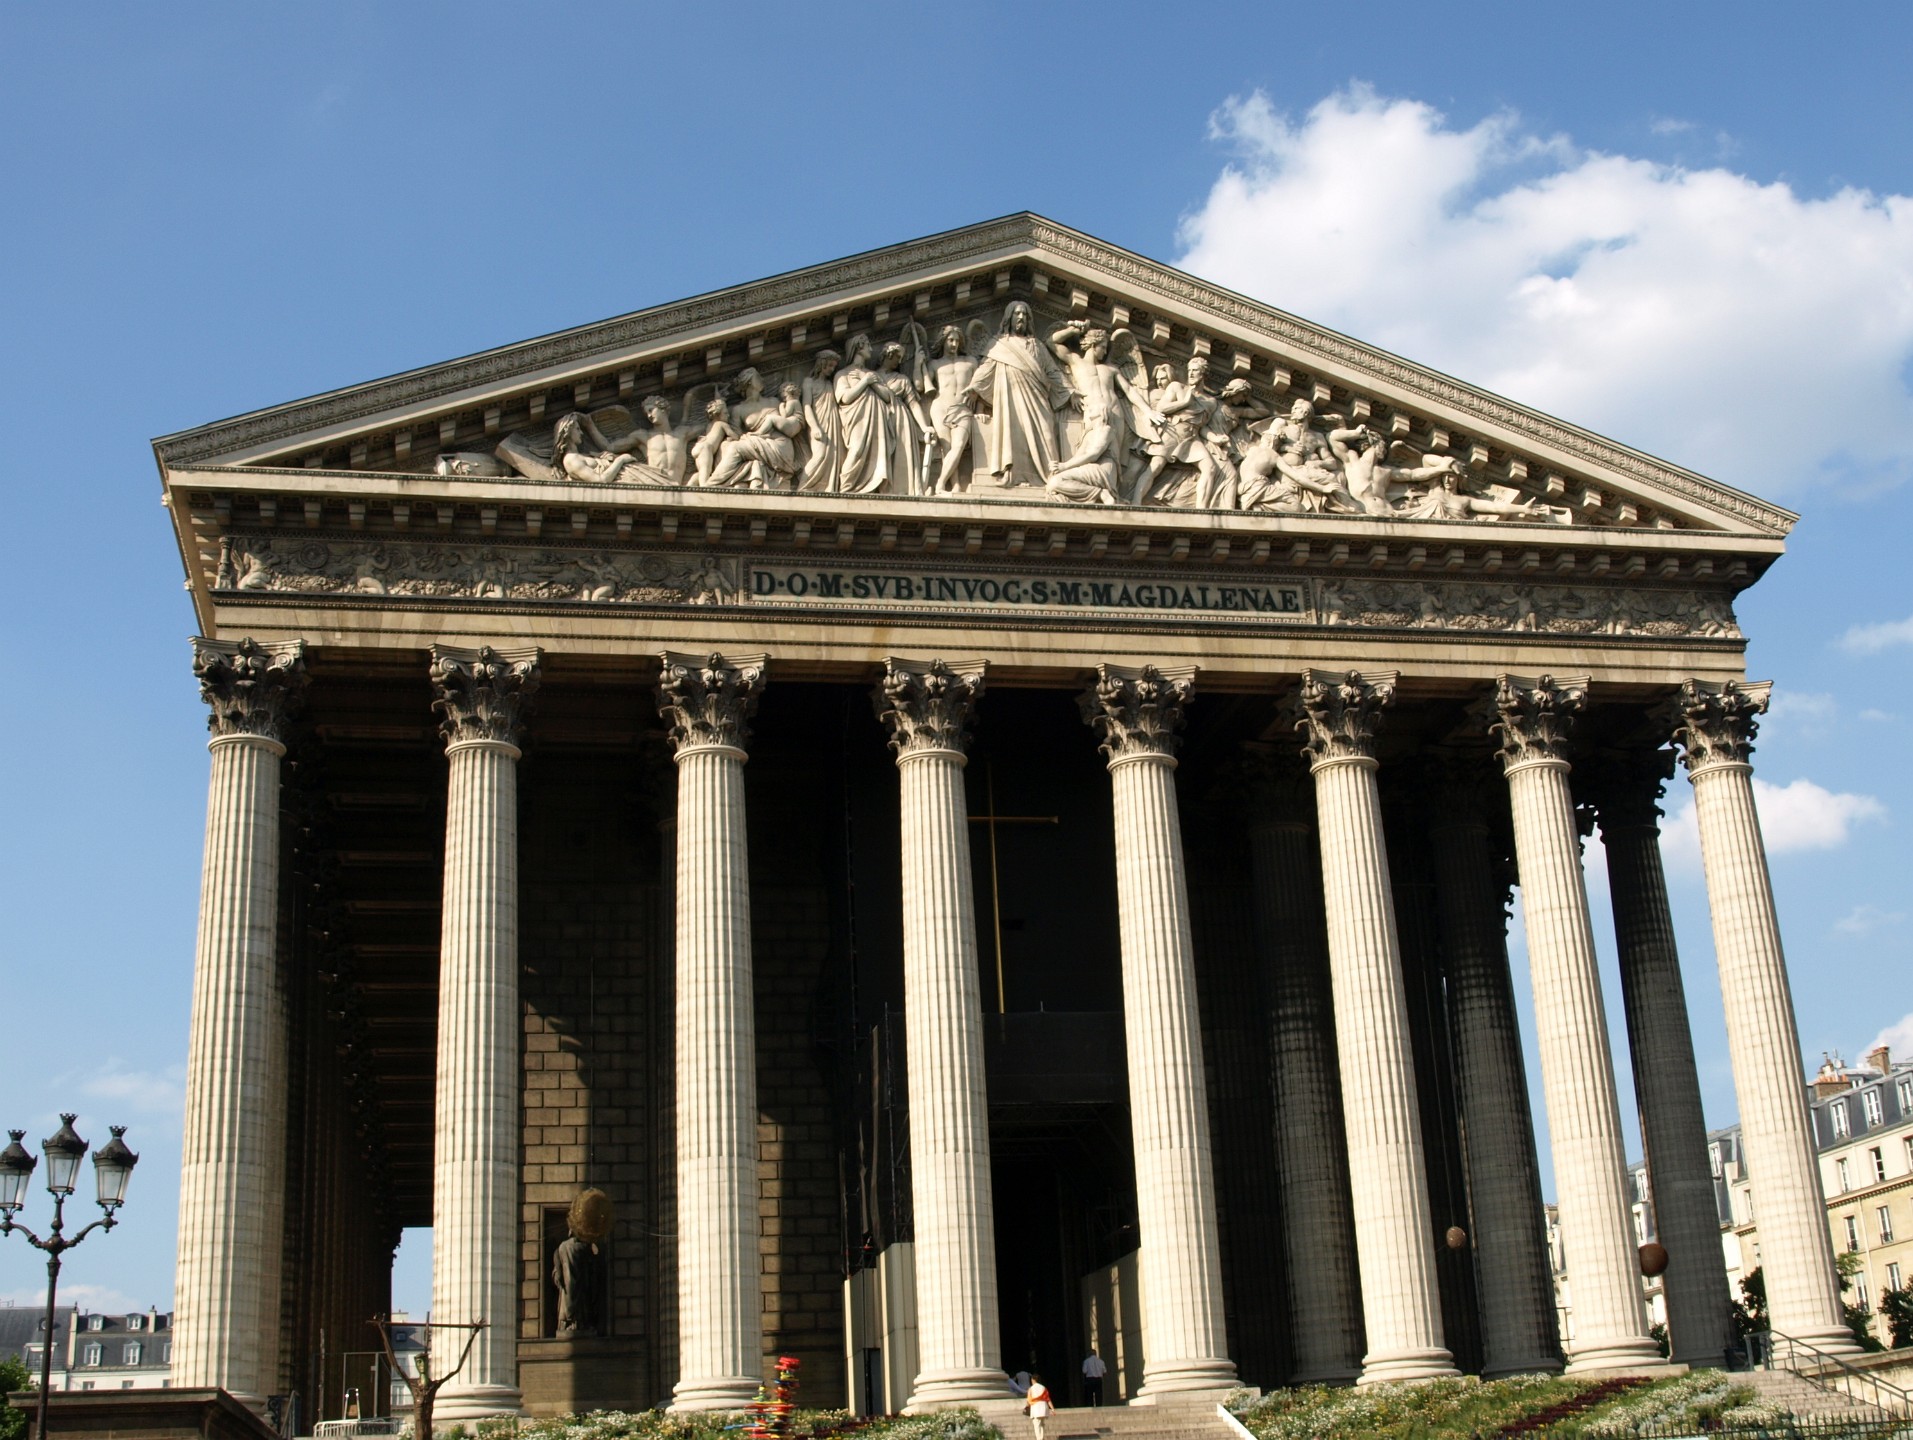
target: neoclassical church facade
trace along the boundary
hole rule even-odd
[[[1668,787],[1692,784],[1774,1328],[1831,1349],[1848,1343],[1818,1195],[1791,999],[1751,785],[1751,750],[1769,687],[1747,681],[1733,599],[1780,556],[1793,515],[1744,493],[1026,213],[173,434],[155,445],[196,618],[191,664],[209,708],[211,770],[183,1161],[174,1382],[339,1406],[322,1350],[372,1349],[401,1229],[433,1227],[435,1319],[483,1327],[439,1417],[616,1406],[740,1407],[779,1354],[802,1360],[806,1400],[880,1411],[1000,1399],[1014,1370],[1068,1376],[1093,1342],[1131,1404],[1205,1398],[1232,1386],[1539,1371],[1649,1372],[1664,1363],[1643,1313],[1609,1031],[1624,1026],[1660,1224],[1673,1362],[1716,1363],[1729,1336],[1700,1096],[1655,827]],[[1519,885],[1575,1338],[1557,1336],[1506,928]],[[1593,825],[1606,841],[1621,994],[1600,987],[1580,845]]]

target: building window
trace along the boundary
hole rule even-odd
[[[1892,1243],[1894,1236],[1890,1210],[1889,1206],[1881,1205],[1877,1210],[1880,1244],[1887,1244]]]
[[[172,1341],[165,1342],[162,1348],[162,1352],[161,1363],[170,1365],[172,1360]]]
[[[1715,1178],[1719,1178],[1722,1174],[1722,1166],[1721,1145],[1716,1142],[1709,1146],[1710,1173]]]
[[[1902,1273],[1900,1264],[1896,1262],[1887,1264],[1886,1271],[1888,1289],[1898,1291],[1902,1286]]]
[[[1873,1179],[1875,1183],[1883,1182],[1888,1178],[1884,1158],[1883,1147],[1873,1147],[1868,1151],[1873,1173]]]
[[[91,1391],[96,1387],[93,1381],[84,1381],[81,1385],[82,1391]]]
[[[1883,1123],[1883,1110],[1881,1094],[1878,1088],[1870,1088],[1862,1093],[1862,1105],[1866,1128],[1873,1128]]]
[[[1858,1251],[1860,1244],[1856,1217],[1852,1215],[1843,1216],[1843,1221],[1846,1239],[1846,1247],[1848,1251]]]
[[[1860,1310],[1865,1311],[1871,1309],[1867,1275],[1862,1271],[1854,1277],[1854,1289],[1856,1304]]]
[[[1913,1077],[1903,1077],[1897,1081],[1896,1091],[1899,1107],[1903,1115],[1913,1114]]]
[[[1835,1166],[1839,1191],[1843,1193],[1852,1189],[1849,1161],[1845,1158],[1836,1159]]]
[[[124,1358],[123,1363],[129,1366],[136,1366],[142,1363],[142,1345],[138,1342],[128,1342],[124,1347]]]
[[[82,1363],[87,1366],[100,1366],[103,1361],[103,1346],[97,1343],[93,1343],[84,1347]]]
[[[136,1314],[126,1316],[126,1327],[129,1332],[136,1332],[142,1330],[144,1325],[144,1317]]]
[[[1850,1121],[1845,1100],[1836,1100],[1829,1105],[1828,1112],[1833,1135],[1837,1138],[1846,1138],[1850,1133]]]

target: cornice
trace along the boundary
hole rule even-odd
[[[1394,382],[1475,418],[1512,429],[1527,438],[1544,441],[1593,464],[1666,488],[1745,520],[1758,529],[1784,536],[1800,518],[1797,514],[1729,486],[1344,335],[1038,217],[1033,217],[1032,236],[1042,251],[1093,265],[1138,286],[1206,311],[1223,320],[1250,326],[1301,350],[1370,376]]]
[[[157,438],[154,447],[164,465],[184,464],[232,453],[260,443],[501,382],[622,349],[641,347],[701,326],[816,299],[819,293],[861,284],[880,285],[940,264],[982,258],[992,251],[1030,243],[1037,217],[1025,212],[591,323]]]
[[[1351,376],[1403,388],[1415,397],[1619,475],[1664,489],[1773,537],[1784,536],[1798,518],[1794,513],[1685,469],[1053,222],[1026,212],[602,321],[161,437],[153,443],[163,468],[234,457],[277,443],[441,401],[467,403],[472,392],[601,362],[617,353],[667,348],[672,340],[794,307],[813,308],[833,293],[859,288],[878,289],[953,268],[1031,258],[1082,267],[1222,323],[1248,329],[1306,360],[1317,358]]]

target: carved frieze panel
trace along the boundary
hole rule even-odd
[[[532,602],[662,606],[747,606],[859,614],[875,609],[997,616],[1091,617],[1201,623],[1242,622],[1503,633],[1671,638],[1740,638],[1726,593],[1611,586],[1297,576],[1260,569],[1179,564],[1084,567],[960,560],[870,561],[528,545],[271,536],[236,533],[223,540],[216,593],[264,593],[375,600],[386,597],[515,603]]]

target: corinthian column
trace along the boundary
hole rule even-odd
[[[1215,1197],[1189,908],[1174,777],[1176,737],[1196,671],[1104,666],[1080,703],[1085,720],[1096,731],[1112,777],[1129,1088],[1141,1237],[1142,1303],[1147,1336],[1144,1381],[1137,1398],[1148,1404],[1179,1392],[1216,1390],[1235,1384],[1235,1366],[1228,1358]]]
[[[669,724],[678,770],[676,989],[677,1252],[679,1259],[679,1373],[671,1408],[681,1411],[740,1410],[755,1397],[763,1379],[757,1164],[757,1115],[748,861],[743,776],[749,727],[764,681],[766,656],[703,656],[664,652],[658,684],[658,708]]]
[[[1314,777],[1340,1075],[1361,1078],[1361,1103],[1343,1106],[1367,1348],[1359,1384],[1455,1374],[1442,1329],[1432,1227],[1399,946],[1375,772],[1374,738],[1383,710],[1392,698],[1398,673],[1326,675],[1305,669],[1298,695],[1299,722]]]
[[[196,639],[193,666],[209,715],[211,764],[185,1105],[177,1262],[173,1377],[178,1386],[224,1388],[255,1407],[277,1386],[284,1214],[285,1002],[277,950],[280,841],[280,774],[287,720],[306,686],[302,641],[265,644]]]
[[[442,1323],[486,1322],[461,1370],[439,1395],[435,1414],[447,1422],[520,1412],[522,1397],[517,1382],[520,1017],[517,942],[517,764],[524,711],[539,682],[539,650],[433,646],[430,672],[449,768],[440,954],[434,1141],[433,1316]]]
[[[1495,704],[1511,801],[1566,1272],[1573,1291],[1576,1338],[1569,1352],[1568,1374],[1659,1368],[1665,1364],[1648,1330],[1624,1184],[1626,1158],[1566,759],[1569,731],[1586,702],[1586,677],[1525,679],[1504,674],[1497,681]]]
[[[906,1042],[917,1315],[921,1367],[907,1407],[914,1411],[1005,1395],[1005,1378],[1000,1364],[989,1140],[980,989],[963,773],[967,724],[984,688],[984,664],[885,660],[885,674],[873,698],[880,718],[888,723],[900,773]]]
[[[1767,708],[1772,682],[1711,684],[1691,679],[1680,687],[1677,734],[1693,788],[1741,1123],[1755,1213],[1758,1217],[1770,1322],[1776,1331],[1837,1354],[1858,1350],[1841,1317],[1838,1283],[1817,1169],[1796,1022],[1748,761],[1760,716]]]
[[[1713,1183],[1706,1155],[1706,1124],[1659,842],[1657,802],[1673,772],[1674,755],[1664,748],[1608,752],[1576,767],[1576,778],[1596,809],[1606,856],[1633,1075],[1658,1238],[1669,1257],[1663,1279],[1672,1360],[1695,1365],[1717,1366],[1729,1339],[1730,1296],[1720,1256],[1719,1225]]]
[[[1440,757],[1430,767],[1425,820],[1434,875],[1441,948],[1446,965],[1458,1093],[1462,1114],[1483,1348],[1483,1378],[1560,1369],[1561,1364],[1533,1127],[1506,944],[1505,890],[1491,836],[1482,785],[1492,777],[1486,757]]]
[[[1287,1383],[1345,1383],[1357,1377],[1362,1353],[1362,1320],[1354,1252],[1348,1168],[1341,1141],[1344,1129],[1320,874],[1311,819],[1313,781],[1293,758],[1256,757],[1251,771],[1249,840],[1256,907],[1256,932],[1269,1004],[1275,1097],[1275,1136],[1285,1229],[1293,1369]]]

